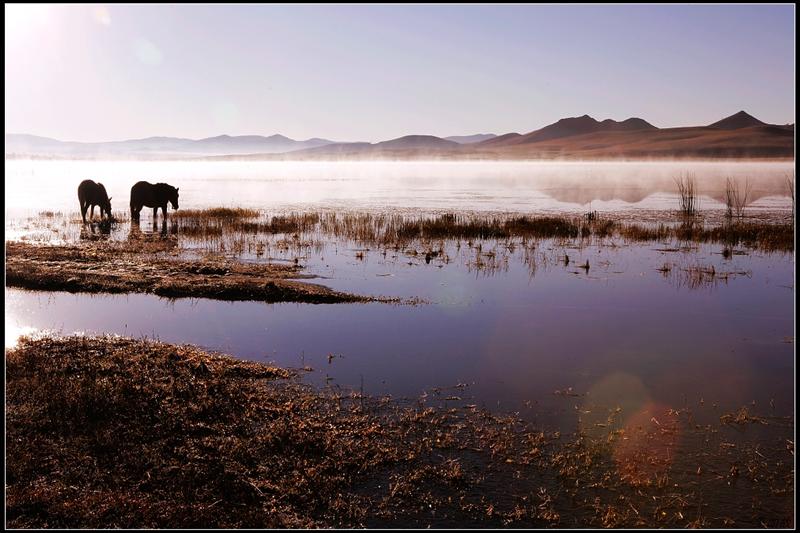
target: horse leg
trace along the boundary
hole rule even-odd
[[[91,206],[90,219],[91,221],[94,217],[94,212],[95,204],[92,204]]]
[[[86,222],[86,213],[88,209],[88,204],[84,204],[82,200],[80,205],[82,218],[84,225]]]

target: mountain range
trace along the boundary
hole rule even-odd
[[[223,155],[262,153],[269,154],[284,153],[327,145],[334,142],[325,139],[315,138],[299,141],[278,134],[267,137],[255,135],[237,136],[224,135],[196,140],[170,137],[151,137],[133,140],[89,143],[83,142],[66,142],[39,136],[19,134],[6,134],[5,154],[17,154],[51,156],[96,157],[122,157],[126,156],[147,157],[169,157]]]
[[[5,157],[129,158],[183,158],[269,160],[386,159],[619,159],[726,158],[794,158],[794,125],[773,125],[765,123],[743,111],[706,126],[659,128],[640,118],[635,117],[620,121],[609,119],[599,121],[587,115],[566,118],[528,133],[480,134],[441,138],[433,135],[410,135],[377,143],[357,142],[342,143],[319,138],[297,141],[281,135],[263,136],[220,136],[196,140],[166,137],[154,137],[124,141],[92,143],[68,142],[30,135],[6,134]]]

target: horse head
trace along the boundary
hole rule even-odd
[[[108,197],[105,201],[103,206],[102,207],[102,208],[110,219],[112,217],[111,208],[111,197]]]
[[[179,196],[178,192],[179,188],[173,188],[172,194],[170,196],[169,200],[174,210],[178,210],[179,207],[178,202],[178,196]]]

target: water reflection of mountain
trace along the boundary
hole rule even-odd
[[[557,180],[549,180],[540,184],[537,190],[560,202],[584,205],[594,201],[621,201],[629,203],[637,203],[654,194],[677,194],[677,187],[674,179],[657,178],[648,180],[638,179],[632,184],[616,178],[597,177],[587,178],[570,178],[562,176]],[[786,176],[768,176],[755,178],[735,178],[742,190],[746,179],[748,179],[752,188],[748,197],[748,203],[754,202],[761,198],[772,196],[788,196]],[[726,175],[697,178],[698,196],[710,197],[719,202],[725,203]]]
[[[639,203],[655,193],[676,194],[676,191],[667,189],[661,190],[656,188],[652,189],[634,188],[609,188],[605,189],[591,188],[580,189],[576,188],[563,189],[562,188],[541,190],[541,192],[560,202],[585,205],[595,201],[622,201],[628,203]],[[748,198],[750,203],[754,202],[761,198],[783,194],[779,192],[753,191]],[[725,203],[724,191],[720,193],[703,194],[721,203]]]
[[[634,189],[630,188],[585,188],[554,188],[541,191],[559,202],[584,205],[594,201],[610,201],[619,200],[630,203],[636,203],[641,201],[656,191],[649,191],[645,189],[638,188]]]

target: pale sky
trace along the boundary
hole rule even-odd
[[[296,139],[319,137],[343,141],[380,141],[409,134],[456,135],[533,131],[560,118],[588,114],[598,119],[640,117],[660,127],[707,124],[743,109],[767,123],[794,123],[794,6],[540,6],[447,5],[433,6],[294,5],[234,6],[5,5],[5,131],[79,141],[119,140],[155,136],[199,138],[223,134],[283,134]]]

